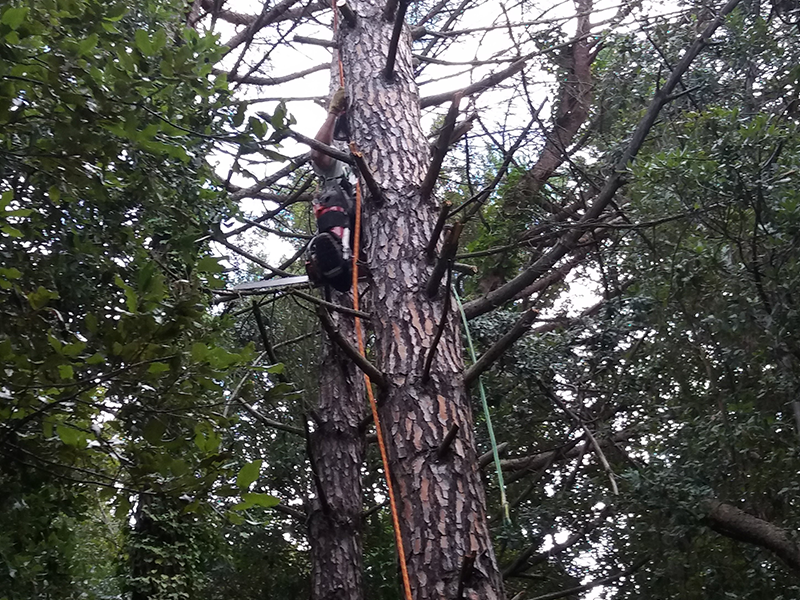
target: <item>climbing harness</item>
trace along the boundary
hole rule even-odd
[[[354,216],[354,189],[349,179],[350,171],[337,161],[333,168],[327,173],[317,172],[323,178],[321,187],[313,202],[313,210],[318,232],[312,239],[307,250],[306,270],[310,281],[316,285],[330,286],[341,292],[350,290],[352,231]]]
[[[479,393],[490,439],[491,447],[496,470],[503,514],[503,520],[505,525],[511,525],[509,507],[506,496],[504,482],[497,443],[492,423],[484,386],[481,378],[479,375],[478,380]],[[471,360],[474,365],[477,359],[466,316],[460,297],[454,285],[452,291],[456,300],[462,320],[463,325],[470,353]]]
[[[389,468],[388,455],[384,439],[383,430],[379,417],[376,401],[369,376],[364,372],[365,386],[372,414],[389,497],[389,501],[401,575],[403,584],[405,600],[412,600],[411,587],[406,562],[403,540],[400,525],[397,505]],[[359,310],[358,269],[358,263],[361,222],[361,190],[360,181],[356,181],[355,190],[355,217],[352,260],[352,283],[353,305],[354,310]],[[359,353],[365,357],[365,348],[360,318],[355,316],[355,330]],[[345,85],[343,65],[340,51],[337,51],[340,87]],[[336,4],[336,0],[332,0],[334,39],[338,31],[338,16]]]

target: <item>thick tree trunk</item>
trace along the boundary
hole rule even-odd
[[[432,267],[427,263],[424,252],[438,213],[434,199],[422,202],[419,191],[429,162],[428,146],[420,124],[418,94],[411,67],[410,35],[406,29],[401,37],[393,81],[387,82],[383,75],[393,25],[382,17],[383,2],[364,0],[351,3],[359,18],[353,30],[343,25],[340,36],[350,111],[352,136],[383,189],[385,198],[381,205],[365,202],[365,248],[372,279],[365,297],[372,319],[375,343],[374,362],[386,375],[387,389],[379,397],[379,411],[390,455],[390,468],[397,497],[406,558],[414,599],[454,599],[459,585],[459,575],[465,558],[474,554],[476,565],[464,582],[464,598],[491,600],[504,598],[502,582],[491,544],[473,434],[472,414],[464,383],[458,320],[454,307],[450,309],[446,329],[438,347],[428,383],[422,381],[423,365],[443,309],[444,290],[432,301],[423,292]],[[458,436],[441,458],[437,448],[452,426],[459,425]]]
[[[308,526],[312,565],[312,599],[317,600],[363,600],[362,495],[360,472],[364,451],[364,436],[359,431],[359,424],[366,413],[363,377],[330,341],[326,339],[320,371],[320,391],[318,407],[313,416],[315,428],[309,439],[309,452],[314,472],[314,497],[310,504]],[[335,318],[339,330],[349,339],[353,339],[352,317]]]

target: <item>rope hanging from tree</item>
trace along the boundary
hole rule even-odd
[[[389,467],[388,455],[384,439],[382,426],[379,417],[376,401],[369,376],[364,372],[365,386],[371,409],[389,497],[389,501],[404,591],[405,600],[412,600],[411,589],[405,556],[403,540],[401,532],[397,507]],[[355,187],[355,223],[354,230],[352,280],[353,308],[359,310],[358,269],[358,258],[360,250],[361,212],[361,201],[362,197],[359,179]],[[360,318],[355,316],[355,329],[359,353],[365,357],[365,348]],[[344,87],[345,82],[343,64],[340,50],[337,50],[339,81],[340,86]],[[338,16],[336,4],[336,0],[332,0],[334,39],[338,31]]]

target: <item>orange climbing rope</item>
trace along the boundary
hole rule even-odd
[[[404,590],[405,600],[412,600],[411,589],[406,562],[403,541],[401,532],[397,507],[390,474],[388,456],[378,412],[376,401],[369,376],[364,372],[365,385],[375,426],[378,443],[388,491],[390,508]],[[359,310],[358,269],[358,259],[360,248],[361,210],[361,203],[362,199],[360,181],[356,181],[355,192],[355,218],[354,231],[352,277],[353,309]],[[365,348],[360,318],[355,316],[355,330],[359,353],[365,357]],[[341,54],[337,51],[340,86],[344,86],[344,72]],[[338,30],[338,14],[336,8],[336,0],[332,0],[334,36]]]

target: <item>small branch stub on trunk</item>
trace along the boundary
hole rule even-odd
[[[448,231],[443,245],[441,254],[426,285],[426,292],[429,298],[433,298],[437,295],[441,281],[448,267],[453,261],[457,250],[459,238],[463,228],[463,223],[457,222]]]
[[[382,203],[384,199],[381,188],[375,179],[364,158],[362,153],[358,150],[354,142],[350,142],[349,147],[359,172],[363,179],[370,193],[372,201],[378,204]]]
[[[445,224],[452,206],[452,201],[447,200],[442,203],[436,224],[432,233],[426,249],[426,253],[430,262],[434,257],[437,243]]]
[[[441,459],[446,455],[459,430],[459,426],[457,424],[453,424],[448,432],[442,441],[437,451],[438,458]]]
[[[351,28],[355,28],[357,19],[357,15],[348,4],[346,0],[338,0],[336,5],[342,16],[346,24]]]

